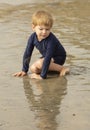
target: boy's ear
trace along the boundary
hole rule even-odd
[[[32,28],[34,31],[35,26],[36,25],[32,24]]]

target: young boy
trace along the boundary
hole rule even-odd
[[[36,61],[33,65],[31,65],[30,69],[32,73],[31,76],[31,78],[40,79],[46,79],[48,71],[55,71],[60,72],[60,76],[64,76],[65,74],[69,72],[69,68],[63,67],[64,62],[65,64],[66,56],[66,52],[64,48],[56,37],[51,31],[51,30],[53,23],[53,19],[51,15],[48,12],[44,11],[37,11],[37,12],[33,14],[32,19],[32,28],[34,32],[29,38],[27,46],[23,56],[23,64],[22,71],[20,72],[15,73],[14,76],[23,76],[27,75],[27,73],[29,69],[29,65],[31,58],[32,53],[35,46],[38,49],[41,54],[41,58]]]

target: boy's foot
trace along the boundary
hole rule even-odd
[[[60,72],[60,76],[65,76],[63,75],[69,74],[70,70],[69,68],[63,67],[61,71]]]

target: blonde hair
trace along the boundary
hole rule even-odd
[[[32,17],[32,23],[34,26],[41,25],[47,26],[51,28],[53,24],[53,19],[51,15],[52,14],[47,13],[49,12],[43,11],[38,11],[34,13]]]

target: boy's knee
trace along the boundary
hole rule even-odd
[[[43,61],[43,59],[41,59],[37,61],[32,65],[31,64],[30,69],[32,73],[40,73],[42,67]]]
[[[40,73],[40,70],[34,65],[33,64],[30,68],[31,72],[34,73],[38,73],[36,74]]]
[[[37,62],[37,65],[41,70],[43,62],[43,57],[41,60],[40,58]]]
[[[34,65],[31,65],[30,68],[31,72],[35,72],[36,69]]]

